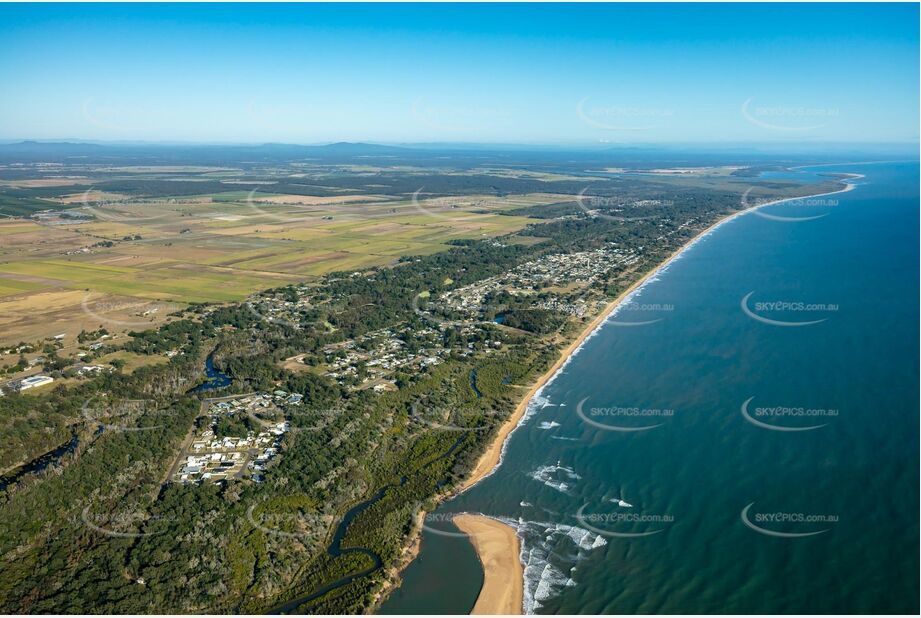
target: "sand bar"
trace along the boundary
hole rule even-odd
[[[482,515],[461,514],[454,517],[453,521],[461,531],[468,535],[475,549],[484,571],[484,583],[471,613],[473,615],[522,615],[524,577],[520,557],[520,546],[516,530],[507,524]]]

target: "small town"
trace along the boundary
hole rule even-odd
[[[248,478],[256,482],[262,481],[266,466],[279,455],[283,437],[291,427],[288,421],[266,421],[257,417],[259,413],[279,414],[282,407],[301,405],[302,396],[279,390],[272,393],[258,393],[210,403],[207,412],[209,421],[200,432],[193,436],[189,445],[180,455],[172,480],[181,483],[216,482]],[[222,435],[221,419],[231,417],[246,418],[260,428],[246,431],[245,435]]]

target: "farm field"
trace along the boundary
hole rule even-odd
[[[60,196],[48,197],[70,205],[93,218],[53,221],[12,218],[0,221],[0,345],[65,333],[67,343],[81,330],[104,326],[114,332],[151,327],[164,321],[168,313],[190,303],[238,301],[259,290],[294,282],[311,281],[331,272],[358,270],[395,263],[400,256],[427,255],[448,249],[452,240],[489,238],[514,232],[536,220],[501,213],[516,208],[562,201],[562,195],[536,194],[500,198],[493,196],[433,197],[420,192],[411,198],[373,194],[326,196],[289,195],[252,190],[177,197],[123,199],[123,195],[87,189],[78,200],[67,182]],[[18,186],[54,186],[37,180],[18,180]],[[147,167],[106,171],[133,172],[152,171]],[[155,170],[176,173],[180,169]]]

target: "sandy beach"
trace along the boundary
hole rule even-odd
[[[720,226],[736,218],[761,208],[793,200],[801,200],[850,191],[856,186],[846,181],[841,190],[805,196],[791,197],[754,205],[726,216],[712,224],[674,252],[663,262],[645,274],[605,307],[580,333],[577,338],[564,348],[556,361],[527,391],[513,413],[499,430],[495,439],[480,458],[472,472],[459,487],[459,492],[465,491],[491,474],[501,461],[505,444],[513,431],[518,427],[528,408],[530,402],[564,365],[570,357],[582,344],[611,314],[622,303],[634,292],[702,238]],[[861,176],[852,174],[850,180]]]
[[[504,523],[482,515],[461,514],[454,517],[453,521],[461,531],[468,535],[475,549],[484,571],[484,583],[471,614],[476,615],[521,615],[523,608],[523,590],[524,584],[523,569],[520,559],[520,543],[515,529]]]

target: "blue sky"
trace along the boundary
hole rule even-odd
[[[681,5],[222,5],[0,5],[0,138],[316,143],[333,141],[563,143],[812,142],[917,142],[919,135],[919,17],[917,4]]]

